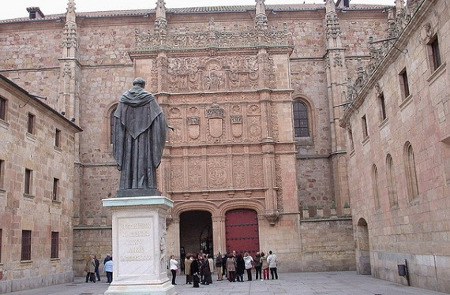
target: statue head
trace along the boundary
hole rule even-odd
[[[133,86],[136,85],[138,85],[142,87],[143,88],[144,88],[146,83],[144,79],[142,78],[139,77],[135,78],[133,82]]]

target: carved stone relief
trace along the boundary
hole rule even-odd
[[[224,109],[217,104],[213,104],[212,106],[206,109],[206,117],[208,121],[208,139],[214,142],[220,142],[220,140],[224,132],[223,133],[224,127],[223,121],[224,115]]]
[[[200,189],[202,186],[202,172],[201,163],[199,158],[191,158],[189,161],[189,177],[188,175],[189,181],[189,188],[192,189]]]
[[[212,91],[235,90],[253,89],[257,88],[259,76],[258,72],[259,68],[257,56],[235,56],[231,57],[225,56],[214,57],[182,58],[170,58],[168,61],[168,81],[168,89],[173,92],[194,91],[202,91],[207,90]],[[268,83],[272,80],[274,81],[274,77],[273,73],[275,72],[273,61],[271,57],[267,57],[267,63]]]
[[[233,159],[233,186],[237,188],[245,188],[246,181],[246,174],[245,172],[246,170],[243,156],[235,156]]]
[[[184,171],[182,163],[180,163],[180,160],[173,160],[171,161],[176,163],[172,163],[171,167],[170,178],[170,185],[172,190],[180,190],[184,189],[183,180]]]
[[[264,184],[263,165],[261,156],[253,155],[251,156],[250,157],[250,186],[253,187],[262,187]]]
[[[225,186],[226,185],[227,175],[227,165],[226,158],[220,157],[210,157],[208,160],[208,174],[209,178],[208,179],[209,187],[212,188],[220,188]]]

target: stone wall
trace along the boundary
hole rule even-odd
[[[74,188],[74,154],[75,133],[81,130],[39,100],[0,75],[0,97],[7,100],[5,120],[0,119],[0,158],[3,162],[0,179],[0,226],[2,237],[2,247],[0,271],[3,277],[0,283],[0,292],[18,291],[35,287],[67,282],[73,279],[72,249],[73,245],[71,216],[73,212]],[[24,230],[31,231],[31,255],[29,260],[22,260],[22,234]],[[51,242],[52,232],[58,232],[58,257],[51,258]],[[25,169],[31,170],[30,191],[25,194]],[[34,127],[31,133],[27,131],[28,113],[34,114]],[[60,146],[55,146],[56,129],[60,130]],[[55,177],[58,181],[56,196],[54,190],[54,181]]]
[[[367,222],[368,236],[364,241],[370,245],[370,265],[373,276],[405,284],[407,279],[398,276],[397,265],[402,264],[407,260],[411,285],[443,292],[450,292],[450,283],[448,276],[450,254],[449,231],[449,187],[446,181],[449,131],[448,84],[449,78],[446,65],[449,61],[449,37],[450,24],[448,1],[423,1],[413,19],[405,28],[395,46],[381,63],[378,71],[369,77],[360,95],[356,97],[348,114],[352,114],[348,122],[351,127],[355,147],[349,159],[349,181],[357,185],[351,186],[353,222],[358,234],[358,226]],[[437,35],[442,63],[438,68],[434,68],[431,60],[430,43]],[[406,96],[402,93],[401,74],[405,68],[407,73],[410,95]],[[385,99],[387,119],[381,118],[381,104],[379,99],[381,92]],[[362,116],[367,118],[368,136],[364,138]],[[391,171],[387,161],[390,156],[393,163]]]

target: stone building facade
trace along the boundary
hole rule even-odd
[[[425,288],[450,293],[450,220],[448,215],[450,203],[450,107],[449,74],[446,69],[450,54],[450,9],[448,1],[434,0],[430,1],[412,1],[406,6],[398,5],[395,17],[390,11],[390,36],[382,42],[373,42],[371,61],[360,75],[361,79],[352,85],[353,92],[349,97],[349,104],[341,123],[349,132],[349,182],[359,184],[350,186],[353,221],[356,243],[356,266],[359,273],[372,275],[376,277],[396,282]],[[399,275],[397,265],[407,265],[409,277]]]
[[[0,263],[0,292],[3,293],[59,283],[70,282],[73,278],[73,233],[71,212],[73,212],[74,190],[75,136],[81,129],[43,102],[44,97],[32,95],[0,74],[0,217],[1,250]]]
[[[166,9],[164,1],[158,1],[156,9],[83,13],[76,12],[74,0],[68,0],[67,13],[34,19],[15,19],[0,22],[0,53],[3,58],[0,73],[27,90],[49,98],[44,102],[78,124],[84,131],[75,140],[74,161],[77,167],[73,182],[73,210],[65,213],[73,219],[73,271],[82,276],[85,256],[91,252],[101,257],[111,253],[111,213],[102,206],[102,199],[115,197],[119,175],[112,154],[110,120],[121,94],[130,87],[134,78],[141,75],[147,82],[147,89],[154,93],[174,131],[169,133],[164,156],[158,172],[159,190],[175,202],[167,222],[167,248],[169,253],[181,258],[183,252],[274,251],[282,263],[281,271],[355,270],[354,224],[349,211],[354,205],[355,188],[364,189],[351,176],[355,158],[347,154],[347,130],[338,125],[345,114],[349,81],[358,80],[358,67],[371,63],[373,50],[371,41],[388,38],[396,8],[373,5],[345,5],[345,1],[327,0],[325,4],[307,4],[266,6],[262,0],[251,6],[243,6]]]

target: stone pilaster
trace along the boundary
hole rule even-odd
[[[345,49],[342,43],[341,36],[341,31],[338,17],[335,6],[334,0],[327,0],[326,5],[326,13],[325,17],[326,25],[326,36],[327,52],[326,57],[328,62],[326,70],[327,72],[327,81],[330,112],[331,136],[331,156],[334,181],[334,196],[338,211],[340,210],[345,202],[349,202],[348,183],[346,180],[347,164],[345,155],[346,151],[345,129],[339,128],[339,121],[343,113],[343,108],[346,102],[346,96],[347,70],[345,56]]]

